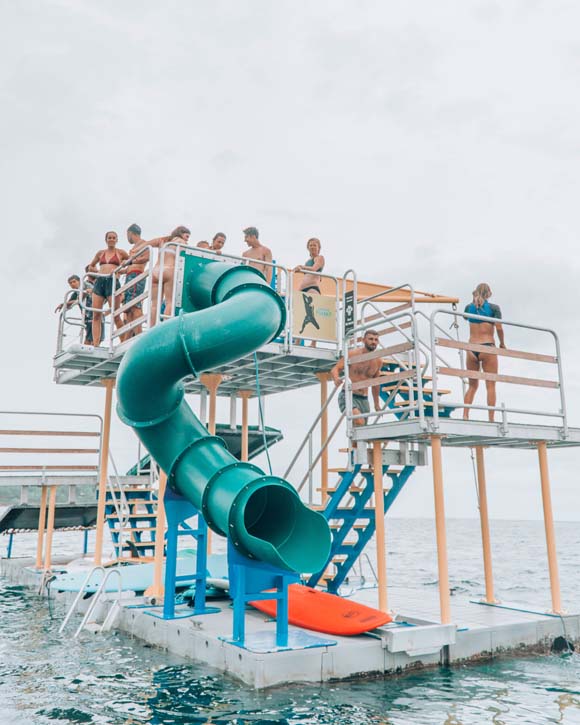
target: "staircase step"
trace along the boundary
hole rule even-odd
[[[110,506],[114,502],[124,505],[135,505],[139,504],[148,505],[157,504],[159,500],[148,498],[129,498],[124,499],[120,497],[116,497],[107,499],[106,503]]]
[[[144,513],[137,513],[128,515],[121,517],[124,519],[156,519],[157,517],[156,513],[150,513],[146,512]],[[120,521],[116,513],[111,515],[107,515],[105,519]]]
[[[155,542],[131,542],[130,544],[128,543],[123,544],[122,549],[130,548],[134,547],[137,548],[155,548]]]
[[[364,523],[354,523],[350,528],[354,530],[362,530],[366,529],[368,524]],[[342,528],[344,524],[332,523],[328,526],[334,530],[338,530]]]
[[[150,563],[154,562],[154,556],[144,556],[138,557],[128,556],[119,557],[111,561],[110,563],[108,562],[106,566],[112,566],[118,563],[140,563]]]

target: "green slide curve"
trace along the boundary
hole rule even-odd
[[[251,267],[200,260],[188,268],[183,290],[195,311],[165,321],[138,337],[124,356],[117,375],[118,414],[135,432],[162,469],[167,473],[169,485],[201,511],[211,529],[229,538],[238,551],[246,556],[295,572],[308,573],[319,570],[326,563],[330,548],[330,530],[323,516],[304,505],[295,489],[285,479],[269,475],[253,464],[238,461],[228,452],[221,438],[210,435],[186,402],[182,380],[247,356],[277,336],[285,325],[285,304],[259,272]]]

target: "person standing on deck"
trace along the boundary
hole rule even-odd
[[[368,329],[363,335],[363,347],[349,351],[349,378],[352,383],[364,381],[380,376],[383,360],[379,357],[357,363],[356,359],[364,354],[373,352],[378,348],[379,338],[377,331]],[[368,388],[363,388],[352,393],[353,416],[370,413],[370,407],[368,396]],[[344,358],[341,358],[330,372],[336,387],[340,386],[344,382],[339,375],[344,372]],[[381,408],[379,390],[380,385],[373,385],[372,390],[375,410],[380,412]],[[340,411],[344,414],[346,407],[344,387],[339,393],[338,402]],[[366,418],[354,418],[354,425],[366,425]]]
[[[132,246],[129,251],[130,262],[126,272],[125,283],[129,282],[144,273],[150,260],[150,250],[145,248],[149,246],[157,247],[170,240],[169,236],[160,237],[147,241],[141,237],[142,230],[138,224],[134,223],[127,228],[127,239]],[[127,304],[144,293],[147,279],[141,279],[124,292],[123,304]],[[140,302],[128,308],[125,317],[124,324],[128,324],[142,316],[142,303]],[[142,333],[142,323],[123,335],[123,341]]]
[[[487,283],[480,283],[473,292],[473,301],[465,307],[464,313],[491,318],[489,322],[482,320],[468,320],[470,325],[470,333],[469,342],[495,349],[495,332],[497,332],[500,348],[505,348],[504,331],[501,322],[493,322],[502,318],[500,306],[487,302],[492,295],[492,291]],[[483,372],[496,374],[498,370],[498,358],[496,354],[473,351],[467,351],[466,358],[466,364],[467,370],[476,371],[483,369]],[[469,379],[464,401],[468,405],[472,405],[479,383],[479,379]],[[496,403],[496,381],[486,380],[487,398],[487,405],[495,407]],[[488,410],[489,421],[493,423],[495,416],[495,410]],[[463,419],[467,420],[469,416],[469,408],[464,408]]]
[[[259,238],[259,230],[255,227],[249,227],[243,230],[244,235],[244,239],[249,248],[243,253],[242,257],[254,260],[249,264],[260,271],[264,276],[269,285],[272,279],[273,269],[269,264],[262,264],[259,262],[272,262],[272,253],[270,249],[260,243]]]
[[[164,305],[164,314],[169,316],[173,315],[173,294],[177,246],[187,245],[191,234],[190,230],[184,226],[177,226],[168,237],[162,237],[148,243],[159,248],[166,242],[174,242],[176,246],[168,247],[164,249],[163,269],[161,269],[161,254],[152,271],[152,300],[150,320],[150,327],[154,326],[157,321],[158,293],[161,284],[161,292],[162,310]]]
[[[111,308],[113,296],[120,285],[117,276],[113,274],[114,270],[130,257],[125,250],[116,248],[118,237],[116,232],[110,231],[105,234],[106,249],[98,251],[84,271],[108,275],[97,277],[93,287],[92,300],[93,313],[92,328],[93,345],[98,347],[101,341],[102,329],[102,309],[106,299]],[[124,324],[121,315],[114,314],[114,325],[119,328]],[[120,296],[115,295],[115,310],[120,306]]]
[[[322,278],[316,272],[322,272],[324,268],[325,262],[324,256],[321,255],[321,244],[319,239],[315,238],[310,238],[307,243],[307,249],[310,255],[305,264],[296,266],[293,271],[297,273],[303,272],[302,278],[299,283],[299,291],[321,294],[320,283]]]

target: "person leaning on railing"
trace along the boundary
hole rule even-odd
[[[272,280],[273,272],[272,264],[265,264],[262,262],[272,263],[272,253],[270,249],[262,244],[259,240],[259,230],[255,227],[248,227],[243,230],[244,235],[244,239],[249,248],[243,253],[242,257],[252,260],[249,265],[260,271],[264,275],[269,286]]]
[[[496,322],[492,320],[501,320],[501,311],[498,305],[493,304],[488,301],[492,295],[492,291],[487,283],[479,283],[473,293],[473,301],[465,307],[464,313],[491,318],[489,322],[478,320],[468,319],[470,326],[470,333],[469,342],[483,346],[495,348],[495,333],[497,333],[500,348],[505,348],[504,331],[501,322]],[[466,360],[467,370],[479,372],[482,368],[485,373],[498,373],[498,355],[479,351],[467,351]],[[464,401],[466,405],[472,405],[479,383],[479,379],[469,379]],[[496,382],[492,380],[486,380],[487,398],[487,405],[494,408],[496,404]],[[489,421],[494,422],[495,410],[488,410]],[[463,417],[466,421],[469,417],[469,408],[464,408]]]
[[[116,248],[118,237],[115,231],[110,231],[105,234],[105,239],[107,247],[98,251],[84,270],[110,276],[97,276],[93,289],[92,300],[93,314],[92,329],[93,345],[100,346],[102,334],[102,309],[106,299],[111,309],[113,295],[120,286],[117,276],[112,274],[129,256],[125,250]],[[123,321],[120,315],[116,315],[114,322],[118,329],[123,326]],[[121,300],[116,298],[114,308],[118,309]]]
[[[377,349],[379,342],[379,336],[376,330],[369,329],[365,331],[363,338],[363,346],[349,351],[348,360],[348,375],[351,383],[369,383],[366,387],[359,388],[352,392],[352,411],[354,426],[366,425],[366,418],[356,416],[370,413],[370,406],[368,398],[368,389],[371,385],[373,378],[381,377],[382,359],[375,357],[357,363],[355,359],[365,354],[372,353]],[[341,358],[331,370],[331,376],[336,387],[340,386],[343,382],[340,376],[344,371],[344,358]],[[372,385],[372,392],[375,409],[378,413],[381,409],[379,385]],[[343,387],[338,396],[338,402],[341,413],[345,413],[346,409],[345,391]]]
[[[134,223],[127,228],[127,238],[130,244],[128,266],[126,270],[125,285],[144,273],[150,258],[150,252],[149,247],[153,246],[157,247],[171,238],[166,236],[147,241],[141,237],[142,229],[138,224]],[[136,299],[144,293],[147,279],[143,278],[133,284],[123,293],[123,304],[125,305]],[[126,311],[123,322],[124,325],[129,324],[143,315],[143,306],[141,300],[129,307]],[[138,335],[143,331],[141,323],[122,335],[122,341]]]
[[[226,240],[226,236],[223,232],[219,232],[214,235],[210,248],[213,251],[217,254],[222,254],[222,250],[225,244]]]
[[[174,276],[177,248],[173,245],[162,250],[163,256],[163,269],[160,268],[161,262],[161,254],[152,271],[152,296],[150,326],[153,327],[157,321],[157,314],[159,289],[161,283],[161,289],[162,307],[164,303],[164,315],[173,315],[172,307],[174,283]],[[152,246],[160,247],[167,242],[171,242],[177,245],[187,245],[191,234],[190,230],[184,226],[177,226],[168,237],[162,237],[148,243]]]
[[[299,291],[321,294],[320,283],[322,278],[315,272],[322,272],[325,265],[325,260],[321,253],[321,244],[319,239],[315,238],[310,238],[306,245],[310,256],[304,265],[297,265],[294,269],[295,273],[303,273],[302,278],[299,283]]]

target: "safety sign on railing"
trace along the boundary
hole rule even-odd
[[[355,308],[354,303],[354,290],[347,290],[344,295],[344,332],[345,336],[352,332],[355,324],[354,313]]]

